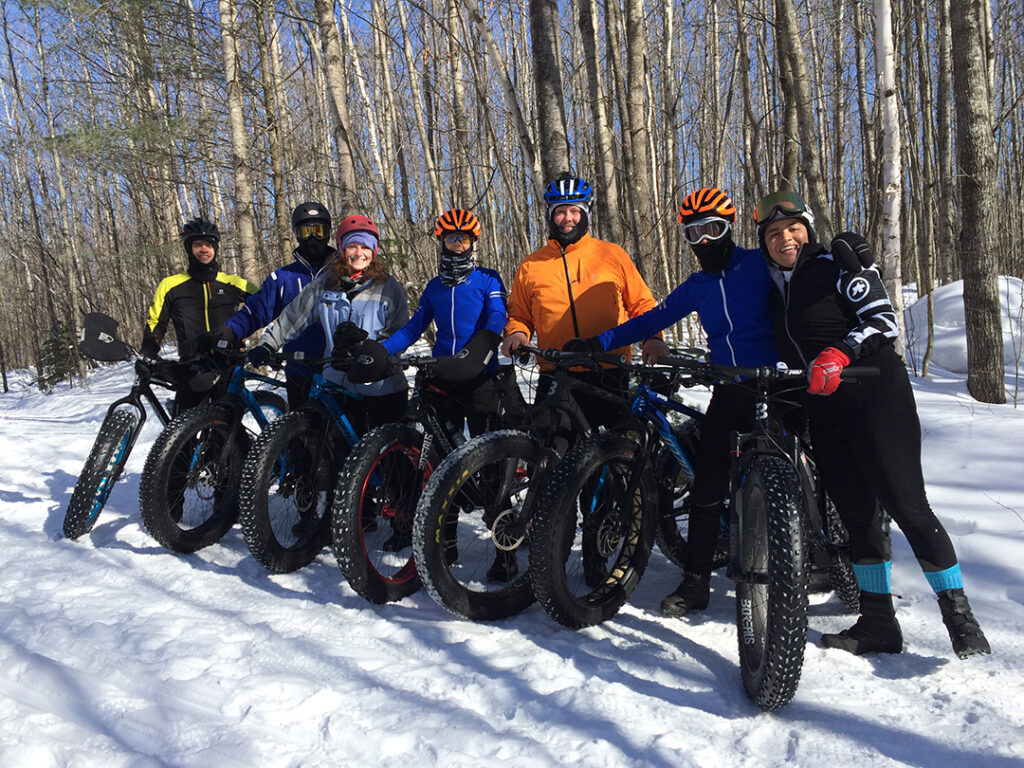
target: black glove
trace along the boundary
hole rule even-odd
[[[472,378],[482,372],[496,353],[496,349],[501,340],[500,336],[492,331],[485,329],[477,330],[464,347],[452,356],[443,358],[431,367],[431,374],[436,377],[450,381],[464,381]]]
[[[372,340],[365,340],[352,350],[355,360],[347,372],[348,379],[352,382],[365,384],[383,379],[390,373],[391,367],[388,360],[388,352],[379,342]]]
[[[575,337],[566,342],[562,347],[562,351],[579,354],[603,353],[605,351],[598,337],[581,338]]]
[[[159,358],[160,353],[160,343],[155,337],[148,333],[144,333],[140,350],[143,356],[153,359]]]
[[[254,367],[261,367],[269,363],[273,355],[273,351],[268,345],[259,344],[248,351],[246,356],[249,363]]]
[[[235,347],[235,337],[233,332],[225,325],[218,329],[201,334],[197,338],[197,349],[201,352],[209,352],[216,349],[226,351]]]
[[[366,339],[368,335],[366,331],[350,321],[346,321],[341,323],[335,328],[333,336],[333,354],[338,355],[347,351],[352,347]]]
[[[862,269],[870,267],[876,262],[872,249],[864,237],[859,234],[851,232],[842,232],[832,239],[830,251],[837,262],[844,270],[852,274],[859,273]]]

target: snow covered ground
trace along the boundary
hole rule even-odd
[[[685,620],[662,619],[657,604],[677,583],[678,571],[657,553],[640,587],[619,615],[601,626],[574,633],[555,624],[537,607],[494,625],[454,619],[421,592],[395,605],[371,606],[349,589],[327,549],[311,566],[290,575],[271,576],[249,556],[239,530],[192,557],[165,552],[139,526],[137,498],[139,475],[158,426],[149,423],[93,533],[76,542],[59,538],[64,509],[108,403],[131,385],[125,366],[104,369],[83,386],[40,395],[21,376],[10,394],[0,396],[0,766],[368,766],[399,762],[411,766],[825,766],[829,765],[1024,766],[1024,409],[975,403],[948,355],[927,381],[914,380],[923,428],[924,463],[931,501],[954,537],[975,611],[993,647],[993,656],[961,662],[953,657],[937,606],[901,534],[894,534],[894,587],[907,647],[902,655],[863,659],[817,648],[818,636],[849,624],[834,598],[813,597],[805,666],[796,699],[777,714],[760,713],[745,697],[739,677],[730,582],[716,573],[710,609]],[[944,349],[957,349],[956,322],[945,315],[938,324]]]

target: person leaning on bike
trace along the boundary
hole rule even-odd
[[[822,634],[821,645],[854,653],[901,653],[904,644],[890,593],[890,552],[877,509],[879,502],[903,531],[937,599],[957,657],[991,653],[989,645],[973,615],[964,591],[959,563],[950,538],[928,503],[921,465],[920,422],[905,365],[893,347],[900,330],[869,245],[862,236],[847,231],[836,236],[828,249],[817,242],[812,211],[797,193],[782,190],[760,200],[754,213],[759,239],[775,283],[775,337],[782,359],[790,366],[812,370],[804,404],[815,458],[828,494],[834,502],[849,533],[850,554],[860,589],[861,615],[853,626],[835,634]],[[841,383],[842,369],[853,362],[879,368],[880,376]]]
[[[549,237],[546,245],[530,254],[518,267],[511,288],[508,304],[508,317],[501,349],[506,357],[536,334],[540,348],[562,348],[570,339],[593,336],[655,307],[657,302],[627,253],[618,245],[592,237],[589,231],[593,191],[588,181],[564,174],[545,188]],[[606,402],[579,391],[577,400],[588,421],[597,426],[616,419],[616,414],[610,413]],[[622,369],[606,369],[602,372],[586,371],[572,374],[584,380],[616,391],[625,391],[627,375]],[[551,364],[541,359],[541,370],[535,399],[538,403],[547,396],[552,385]],[[656,338],[646,341],[644,354],[662,344],[659,333]],[[628,348],[614,351],[628,354]]]
[[[438,274],[427,283],[415,312],[406,324],[381,343],[388,355],[402,353],[419,338],[432,321],[437,332],[431,355],[443,359],[431,369],[432,378],[440,380],[449,396],[438,408],[439,416],[460,428],[465,419],[472,437],[493,427],[501,405],[499,389],[495,377],[499,370],[497,348],[506,320],[505,287],[497,271],[476,266],[474,247],[479,240],[481,229],[478,219],[470,210],[453,209],[443,213],[437,220],[434,231],[439,243]]]
[[[256,291],[256,286],[241,277],[220,272],[217,260],[220,232],[215,224],[201,218],[189,220],[182,228],[181,237],[188,263],[185,271],[164,278],[157,287],[143,334],[141,349],[144,355],[154,358],[159,356],[161,344],[169,324],[173,327],[177,341],[179,358],[183,362],[195,358],[202,350],[202,337],[223,324],[248,297]],[[210,393],[193,391],[184,385],[177,391],[173,410],[178,413],[201,402]]]
[[[319,203],[307,201],[296,207],[291,216],[292,229],[298,243],[293,252],[293,262],[277,269],[266,278],[260,288],[228,322],[214,333],[230,343],[236,343],[271,323],[282,311],[337,255],[337,250],[330,245],[331,217],[326,207]],[[313,370],[299,361],[288,361],[285,365],[286,387],[289,407],[292,411],[307,399]],[[283,346],[285,353],[302,352],[311,358],[317,357],[323,349],[323,332],[313,324]]]
[[[741,249],[732,239],[732,228],[737,216],[732,198],[714,186],[689,193],[679,207],[678,219],[683,228],[684,237],[696,256],[700,268],[666,297],[655,309],[584,342],[589,348],[615,348],[648,338],[658,331],[673,325],[692,312],[697,312],[707,338],[710,361],[718,364],[751,367],[774,365],[779,358],[772,335],[771,304],[773,286],[769,272],[759,249]],[[752,392],[728,386],[716,386],[701,426],[701,435],[695,463],[695,480],[690,495],[687,560],[682,581],[660,604],[665,616],[682,616],[690,611],[706,609],[710,595],[710,577],[728,489],[730,432],[752,430],[754,407]]]

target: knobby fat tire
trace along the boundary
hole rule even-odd
[[[605,432],[577,444],[558,465],[542,493],[531,532],[530,572],[535,597],[547,613],[561,624],[576,629],[597,624],[615,615],[638,585],[649,560],[657,514],[657,492],[651,465],[647,466],[630,498],[624,496],[636,470],[637,445],[632,439]],[[591,573],[575,573],[578,563]]]
[[[310,411],[299,410],[287,413],[271,422],[255,441],[246,458],[242,474],[242,489],[239,507],[239,520],[247,546],[256,561],[275,574],[292,572],[310,563],[329,541],[331,497],[335,483],[335,452],[337,448],[332,440],[325,439],[324,416]],[[316,516],[300,535],[287,537],[293,541],[281,542],[274,527],[291,526],[300,522],[297,514],[286,519],[272,512],[271,496],[279,496],[277,491],[271,492],[271,485],[280,478],[280,462],[294,470],[296,457],[309,466],[301,466],[302,471],[286,479],[302,484],[302,493],[327,494],[323,505],[317,503]],[[282,504],[294,505],[294,493],[290,498],[280,493]]]
[[[77,481],[67,508],[63,525],[64,535],[70,539],[75,539],[91,531],[128,457],[128,449],[133,433],[137,428],[139,419],[134,411],[118,410],[106,417],[103,422]]]
[[[389,537],[401,531],[411,533],[414,514],[424,486],[438,462],[436,449],[430,448],[421,474],[419,469],[424,435],[408,424],[386,424],[366,434],[348,456],[335,488],[332,515],[332,543],[339,566],[349,584],[357,594],[374,603],[385,603],[399,600],[417,591],[421,585],[410,543],[397,552],[386,552],[382,547]]]
[[[140,483],[140,509],[143,525],[152,537],[165,548],[182,553],[191,553],[219,541],[236,521],[238,512],[238,492],[247,442],[242,438],[223,451],[231,430],[231,411],[212,404],[204,404],[183,412],[169,422],[154,443],[147,458]],[[177,507],[178,503],[186,504],[185,496],[190,488],[196,491],[197,499],[186,507]],[[195,490],[202,483],[202,491]]]
[[[808,601],[808,569],[803,531],[802,501],[797,477],[789,464],[781,458],[760,456],[752,460],[743,475],[737,501],[740,506],[739,556],[742,571],[767,577],[736,583],[736,616],[742,681],[748,695],[762,710],[774,710],[788,703],[795,694],[801,674],[806,640]]]
[[[426,484],[415,517],[413,531],[414,555],[424,587],[434,600],[453,614],[474,620],[489,621],[510,617],[527,608],[533,602],[525,556],[519,554],[520,572],[504,584],[487,584],[484,573],[494,560],[497,551],[491,534],[494,523],[485,527],[480,507],[470,501],[466,490],[490,474],[510,470],[515,470],[516,484],[511,490],[518,507],[518,516],[530,515],[539,494],[538,475],[543,472],[544,448],[533,438],[518,430],[502,430],[478,436],[463,444],[442,461]],[[456,562],[446,562],[445,553],[453,554],[447,540],[453,536],[459,541],[459,531],[481,533],[474,546],[459,546]],[[517,549],[530,546],[528,537]]]

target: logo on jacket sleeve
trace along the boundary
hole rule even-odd
[[[857,277],[852,280],[848,284],[845,292],[848,299],[852,302],[858,302],[862,300],[868,295],[870,286],[865,278],[861,277]]]

